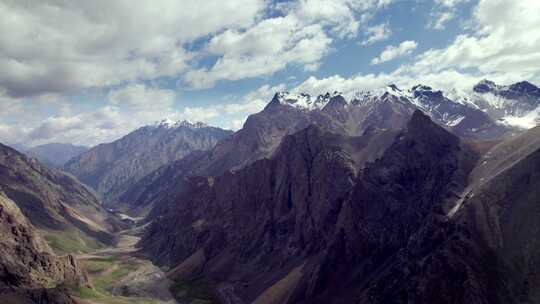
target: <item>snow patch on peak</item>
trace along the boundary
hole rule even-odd
[[[312,103],[311,99],[312,99],[310,95],[306,93],[301,93],[299,94],[287,92],[278,92],[276,95],[277,100],[280,104],[284,104],[292,106],[296,108],[307,108],[309,109]]]
[[[167,118],[160,121],[155,122],[153,125],[153,126],[158,127],[170,128],[171,127],[175,124],[175,121],[172,120],[168,118]]]
[[[187,120],[182,120],[174,121],[170,119],[166,118],[153,124],[152,127],[159,128],[160,128],[172,129],[180,127],[185,127],[193,129],[204,128],[209,126],[206,123],[202,122],[195,122],[193,123]]]
[[[323,95],[319,95],[316,100],[315,103],[319,109],[323,107],[333,98],[338,96],[342,96],[342,93],[337,91],[335,91],[332,93],[327,92],[327,93]]]
[[[411,93],[409,89],[409,91],[403,90],[399,88],[394,84],[391,84],[386,86],[385,91],[386,93],[390,94],[399,98],[403,97],[404,98],[410,98],[412,94]]]
[[[536,126],[540,123],[540,106],[523,116],[519,116],[509,115],[502,118],[502,122],[507,125],[510,126],[523,129],[528,129],[532,128]]]
[[[277,93],[275,98],[280,104],[287,105],[300,109],[312,110],[317,109],[322,109],[333,98],[342,94],[336,91],[335,92],[317,96],[317,98],[314,98],[310,95],[306,93],[299,93],[281,92]]]
[[[474,109],[480,109],[480,108],[474,101],[474,97],[473,99],[474,94],[470,91],[460,90],[453,88],[451,89],[443,92],[443,96],[448,99],[453,101],[459,104],[470,107]]]

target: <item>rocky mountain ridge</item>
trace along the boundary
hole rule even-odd
[[[230,137],[217,143],[215,147],[207,152],[191,156],[189,162],[176,161],[166,165],[143,178],[137,183],[126,190],[122,196],[122,201],[130,202],[135,208],[148,210],[151,206],[167,200],[183,189],[183,179],[190,175],[219,175],[228,170],[237,170],[260,159],[271,157],[284,136],[298,131],[310,125],[316,125],[329,132],[351,136],[359,136],[370,130],[397,130],[402,129],[415,111],[419,109],[440,125],[459,136],[475,140],[498,139],[521,131],[494,120],[485,111],[450,99],[441,92],[422,85],[417,85],[408,90],[402,90],[393,84],[381,90],[361,92],[348,99],[338,92],[324,94],[314,98],[305,93],[297,94],[278,91],[262,112],[251,115],[242,128]]]
[[[434,120],[448,127],[461,136],[486,139],[499,137],[515,128],[526,129],[532,127],[519,123],[520,119],[530,119],[531,114],[536,117],[540,103],[540,89],[529,82],[520,82],[506,86],[500,86],[488,80],[483,80],[474,86],[470,92],[465,92],[449,94],[424,85],[416,85],[409,89],[401,89],[393,84],[379,90],[357,92],[348,99],[344,98],[344,104],[350,106],[361,106],[365,107],[383,100],[397,102],[409,108],[420,109]],[[278,92],[272,102],[310,111],[324,109],[331,98],[342,95],[338,92],[330,93],[313,97],[306,93],[300,93]]]

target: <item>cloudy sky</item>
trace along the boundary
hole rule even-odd
[[[201,121],[231,129],[239,129],[247,116],[262,109],[277,90],[304,91],[315,94],[338,90],[345,93],[379,87],[392,83],[405,87],[422,82],[440,89],[451,88],[466,90],[480,79],[487,78],[503,84],[524,79],[540,85],[540,0],[255,0],[164,0],[142,1],[120,0],[39,0],[0,0],[0,141],[9,144],[35,145],[51,142],[60,142],[90,145],[114,140],[138,127],[165,118]]]

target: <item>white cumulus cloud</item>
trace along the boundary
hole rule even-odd
[[[397,46],[387,46],[378,57],[372,59],[371,64],[374,65],[390,61],[399,57],[404,56],[411,54],[413,50],[417,49],[417,43],[411,40],[407,40],[402,42]]]
[[[333,42],[340,39],[350,39],[356,37],[361,23],[369,19],[373,12],[388,5],[391,0],[336,0],[332,1],[320,0],[301,0],[288,2],[278,6],[277,10],[281,13],[274,17],[264,19],[252,27],[245,29],[227,30],[220,34],[213,37],[206,46],[206,52],[219,57],[211,67],[203,67],[186,72],[185,81],[188,85],[197,88],[204,88],[211,87],[219,80],[235,80],[270,75],[291,65],[299,66],[308,71],[315,71],[320,65],[321,60],[329,53]]]
[[[265,5],[265,0],[208,0],[202,6],[200,1],[190,0],[177,1],[173,0],[140,1],[134,2],[129,0],[109,1],[104,0],[86,1],[82,0],[68,1],[43,0],[34,2],[22,1],[0,1],[0,27],[2,31],[0,39],[0,85],[10,96],[33,96],[51,92],[55,93],[115,85],[128,81],[151,79],[178,75],[188,68],[188,62],[195,55],[186,50],[186,45],[195,40],[223,30],[248,27],[255,21]]]
[[[367,37],[364,41],[361,42],[361,45],[369,45],[377,42],[386,40],[387,39],[391,36],[392,32],[390,27],[388,23],[382,23],[377,25],[369,27],[365,30]]]

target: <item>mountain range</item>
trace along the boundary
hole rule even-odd
[[[224,303],[540,303],[540,215],[538,205],[540,197],[540,89],[527,81],[503,86],[484,79],[466,93],[455,90],[444,92],[420,84],[404,90],[395,85],[354,94],[328,93],[314,97],[306,93],[277,92],[263,110],[248,117],[240,131],[232,132],[204,124],[166,120],[140,128],[113,142],[101,144],[68,160],[60,172],[1,144],[0,151],[0,294],[24,303],[75,303],[66,285],[94,287],[72,253],[117,245],[117,236],[127,231],[141,237],[131,258],[147,258],[160,267],[172,283],[171,291],[179,304],[202,301],[193,295],[205,290],[205,301]]]
[[[535,203],[538,199],[535,171],[540,140],[537,127],[530,130],[507,123],[509,117],[523,118],[538,109],[539,101],[528,85],[496,86],[497,91],[484,92],[477,90],[485,81],[477,85],[467,101],[453,101],[442,93],[425,86],[416,86],[406,91],[392,85],[378,93],[361,93],[349,100],[337,93],[312,98],[306,94],[278,93],[263,111],[249,117],[243,128],[210,150],[161,168],[136,184],[139,204],[151,203],[156,206],[150,216],[153,221],[140,243],[143,252],[157,263],[171,267],[169,275],[176,280],[201,280],[212,283],[219,299],[236,299],[236,303],[516,303],[538,302],[535,262],[540,253],[531,243],[537,236]],[[492,94],[510,102],[502,104],[485,103],[484,108],[472,106],[489,99]]]
[[[537,301],[536,261],[540,253],[531,243],[538,235],[537,224],[530,222],[538,216],[535,210],[538,199],[536,174],[539,137],[537,128],[495,146],[490,152],[503,156],[492,164],[475,147],[434,123],[417,110],[402,131],[375,131],[359,137],[350,137],[329,133],[317,127],[310,127],[285,137],[273,156],[253,163],[237,171],[229,171],[217,177],[192,177],[173,201],[161,209],[140,243],[144,252],[157,263],[172,266],[169,275],[176,280],[205,280],[216,283],[215,288],[223,298],[230,289],[245,303],[449,303],[517,303]],[[531,141],[535,147],[509,155],[500,152],[516,142]]]
[[[103,199],[106,203],[117,202],[119,195],[130,185],[136,183],[139,179],[155,170],[161,166],[175,160],[182,158],[195,151],[207,150],[213,147],[217,141],[228,136],[233,132],[199,123],[192,123],[185,121],[174,122],[169,120],[164,120],[152,125],[142,127],[111,143],[102,144],[98,145],[70,160],[65,164],[64,169],[74,175],[81,181],[95,190]]]
[[[398,130],[404,127],[416,109],[420,110],[444,128],[461,137],[471,140],[495,140],[521,132],[523,128],[507,124],[504,119],[509,117],[495,116],[473,105],[471,99],[478,103],[487,98],[481,93],[471,93],[465,103],[464,98],[453,101],[442,92],[423,85],[418,85],[404,91],[394,85],[390,85],[380,90],[357,93],[348,99],[338,92],[330,93],[313,98],[308,94],[276,93],[264,110],[249,117],[242,128],[230,137],[217,143],[214,148],[206,152],[191,154],[188,159],[170,163],[149,174],[125,190],[121,200],[131,205],[133,210],[147,210],[149,206],[171,199],[177,193],[183,190],[183,185],[180,181],[189,175],[219,175],[228,170],[235,170],[255,161],[272,155],[284,136],[298,131],[310,125],[316,125],[332,133],[350,136],[358,136],[374,130]],[[534,104],[537,109],[540,105],[540,99],[530,92],[535,90],[526,90],[521,100],[528,100],[521,103]],[[512,112],[509,105],[507,114],[521,118],[531,114],[535,111]],[[486,82],[482,81],[475,88]]]

